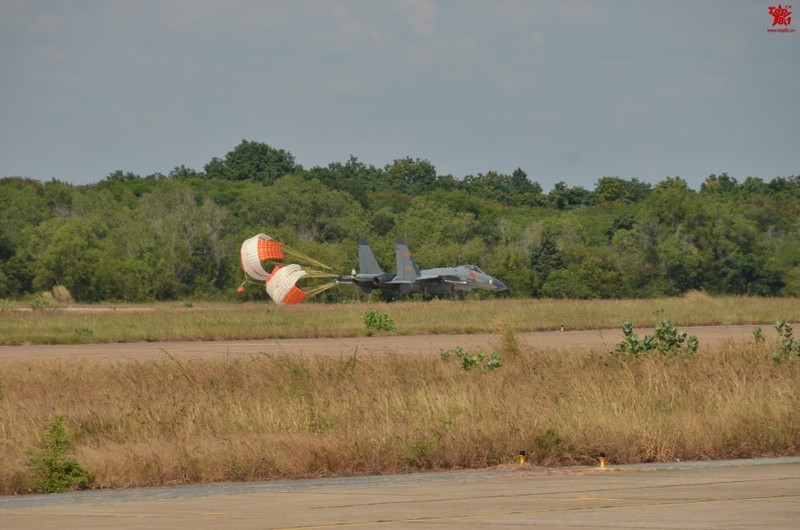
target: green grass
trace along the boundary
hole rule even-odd
[[[713,297],[695,294],[680,298],[637,300],[608,300],[586,301],[562,300],[508,300],[412,302],[385,303],[313,304],[280,307],[269,303],[218,304],[194,303],[189,308],[184,304],[155,304],[151,306],[125,306],[77,307],[22,311],[6,308],[0,312],[0,344],[72,344],[151,341],[202,340],[232,340],[278,338],[339,337],[365,336],[369,331],[364,323],[364,314],[373,309],[385,314],[396,323],[393,334],[406,335],[437,333],[490,333],[502,326],[516,332],[559,329],[562,324],[568,329],[618,328],[626,319],[638,327],[654,326],[666,318],[677,326],[724,324],[753,324],[772,325],[778,320],[800,322],[800,300],[793,298]]]

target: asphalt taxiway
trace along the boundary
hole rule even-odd
[[[610,466],[603,470],[593,467],[543,469],[522,465],[482,471],[465,471],[394,476],[340,478],[104,491],[0,498],[0,528],[51,529],[165,529],[174,530],[231,528],[244,529],[333,529],[350,528],[397,529],[446,528],[473,529],[494,527],[567,529],[606,528],[647,529],[718,529],[745,528],[796,529],[800,526],[800,458],[775,458],[737,461]]]

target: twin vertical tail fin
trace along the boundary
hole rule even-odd
[[[377,275],[384,274],[365,238],[359,238],[358,242],[359,274],[364,274]]]
[[[401,236],[396,239],[396,253],[397,275],[394,281],[413,282],[420,276],[420,269],[411,257],[411,253]]]
[[[415,282],[420,275],[420,270],[417,264],[413,261],[410,251],[401,236],[396,239],[396,257],[397,273],[393,282],[396,283],[402,283]],[[365,238],[360,238],[358,241],[359,275],[380,275],[384,274]]]

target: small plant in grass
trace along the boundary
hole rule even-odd
[[[39,451],[33,451],[29,453],[30,458],[27,464],[34,474],[35,488],[46,493],[56,493],[68,491],[74,489],[82,489],[88,487],[89,477],[88,472],[75,460],[66,456],[71,447],[69,439],[69,434],[64,424],[64,415],[57,415],[49,424],[46,431]]]
[[[485,362],[485,367],[490,370],[496,370],[502,367],[502,362],[500,356],[494,351]]]
[[[563,460],[567,453],[563,443],[556,430],[552,428],[548,428],[547,430],[535,436],[532,441],[535,454],[541,461],[554,462],[559,462]]]
[[[376,309],[371,309],[365,313],[363,317],[363,321],[369,332],[378,331],[393,331],[396,327],[396,322],[386,313],[379,313]]]
[[[652,337],[645,336],[644,340],[640,340],[634,330],[633,325],[630,321],[625,321],[622,323],[623,341],[619,344],[618,344],[615,351],[617,354],[638,355],[643,352],[649,351],[653,349]]]
[[[464,355],[458,356],[460,361],[460,366],[462,370],[467,371],[471,370],[474,368],[478,367],[485,357],[483,353],[479,352],[474,354],[468,352],[464,352]]]
[[[684,354],[690,356],[696,354],[697,350],[699,346],[699,338],[695,335],[691,335],[687,337],[685,346],[684,347]]]
[[[494,325],[500,336],[500,341],[499,350],[505,357],[513,359],[518,357],[521,355],[522,349],[513,328],[506,323],[504,320],[496,321]]]
[[[622,323],[623,340],[615,349],[615,354],[637,356],[644,353],[657,351],[663,355],[674,356],[682,355],[689,356],[694,355],[697,351],[700,342],[696,336],[687,336],[686,332],[681,332],[667,320],[662,320],[656,328],[653,336],[646,335],[641,340],[634,331],[632,322],[626,321]]]
[[[32,299],[30,306],[32,310],[43,310],[48,309],[52,307],[52,305],[46,296],[38,295]]]
[[[762,328],[760,326],[756,326],[753,330],[754,341],[757,343],[764,343],[766,339],[765,338]]]
[[[80,336],[89,336],[93,335],[93,329],[88,327],[83,326],[85,327],[79,327],[75,329],[76,334]]]
[[[458,346],[453,350],[441,350],[439,355],[440,361],[447,362],[452,356],[458,360],[460,368],[465,371],[469,371],[475,368],[482,367],[488,370],[496,370],[503,366],[500,356],[494,351],[488,357],[484,352],[472,353]]]
[[[780,344],[780,350],[773,353],[772,358],[774,362],[791,362],[800,358],[800,340],[793,338],[793,324],[782,321],[777,321],[775,327],[781,337]]]

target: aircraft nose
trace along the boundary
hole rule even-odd
[[[507,290],[507,286],[501,281],[495,278],[490,279],[490,284],[493,288],[493,290],[498,291],[503,291]]]

